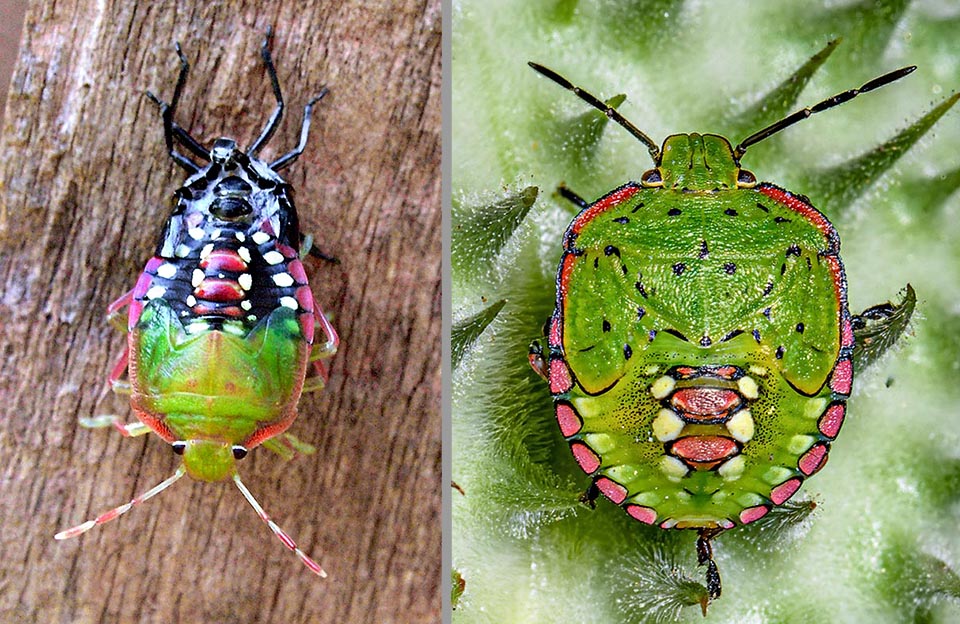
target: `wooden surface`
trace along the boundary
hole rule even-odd
[[[438,622],[440,607],[440,0],[187,3],[67,0],[55,3],[32,1],[3,126],[3,210],[0,228],[0,549],[0,622]],[[332,92],[316,109],[307,152],[283,174],[295,188],[302,227],[342,264],[307,263],[315,294],[340,331],[342,342],[326,392],[304,398],[291,432],[318,446],[317,454],[286,462],[259,448],[238,466],[245,482],[266,509],[331,575],[323,581],[313,575],[268,531],[232,484],[182,481],[130,513],[75,540],[55,542],[52,534],[124,502],[172,474],[179,460],[157,436],[125,440],[113,431],[79,429],[77,417],[107,413],[130,414],[125,401],[106,390],[105,378],[124,341],[104,320],[104,307],[133,285],[160,232],[171,194],[185,176],[165,155],[160,120],[144,89],[170,98],[178,67],[172,43],[179,40],[193,65],[178,120],[207,144],[222,133],[248,145],[274,106],[258,52],[267,25],[275,27],[274,56],[288,105],[286,120],[263,155],[282,154],[295,144],[304,103],[326,83]]]

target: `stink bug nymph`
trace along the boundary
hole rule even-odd
[[[247,501],[273,532],[314,574],[327,575],[264,511],[240,479],[235,464],[260,444],[284,456],[313,449],[285,432],[297,416],[297,404],[302,392],[323,389],[329,374],[323,360],[336,353],[338,335],[314,299],[302,263],[301,235],[290,188],[277,172],[296,161],[306,147],[313,105],[328,92],[325,87],[305,106],[298,146],[270,163],[256,156],[273,135],[282,117],[284,105],[270,50],[272,34],[268,29],[261,52],[277,105],[257,139],[243,151],[232,138],[218,138],[209,150],[173,120],[189,70],[188,61],[177,43],[180,71],[170,104],[147,92],[161,110],[166,145],[170,157],[190,175],[174,195],[172,214],[167,221],[153,257],[148,261],[134,288],[109,306],[108,314],[129,333],[126,347],[108,379],[115,391],[128,394],[138,422],[124,425],[115,415],[81,420],[88,427],[115,426],[125,437],[155,432],[184,460],[173,476],[129,502],[55,536],[59,540],[75,537],[124,513],[172,485],[185,474],[202,481],[233,480]],[[199,165],[177,150],[177,143],[206,165]],[[126,324],[118,319],[126,306]]]
[[[855,317],[848,310],[846,281],[837,230],[805,197],[761,181],[739,164],[748,148],[803,119],[908,75],[915,67],[896,70],[795,113],[747,137],[734,147],[723,135],[690,133],[667,136],[661,147],[611,107],[548,68],[530,62],[532,68],[603,112],[647,146],[655,167],[592,203],[562,186],[560,193],[582,209],[566,229],[558,272],[555,310],[545,326],[547,353],[534,341],[529,355],[532,366],[549,384],[560,429],[581,469],[592,477],[592,498],[602,493],[640,522],[661,527],[697,530],[698,564],[706,565],[708,599],[721,595],[720,577],[709,541],[722,531],[759,519],[795,494],[805,480],[824,466],[830,445],[840,430],[852,384]]]

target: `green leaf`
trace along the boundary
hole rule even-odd
[[[960,94],[954,94],[910,126],[879,146],[858,157],[820,173],[809,181],[809,187],[818,197],[825,212],[840,211],[846,208],[874,183],[878,180],[880,176],[907,152],[960,98]]]
[[[515,230],[523,221],[536,200],[538,193],[537,187],[529,186],[517,192],[508,192],[506,196],[491,203],[473,206],[465,206],[459,201],[455,199],[453,203],[451,241],[451,259],[453,272],[460,275],[478,271],[493,261],[500,252]]]
[[[833,39],[785,80],[762,97],[759,101],[731,120],[730,131],[736,134],[735,140],[744,138],[746,132],[754,132],[786,116],[793,111],[799,96],[814,74],[832,54],[841,40]]]
[[[476,314],[453,324],[451,332],[451,343],[452,365],[454,369],[458,368],[465,353],[485,329],[498,315],[506,303],[505,299],[500,299]]]

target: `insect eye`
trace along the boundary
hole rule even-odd
[[[240,460],[246,457],[248,453],[248,449],[240,445],[236,445],[232,447],[233,455],[235,459]]]
[[[178,455],[183,455],[185,451],[186,447],[186,442],[182,441],[177,441],[172,443],[172,448],[174,453]]]
[[[661,186],[663,182],[661,175],[658,169],[652,169],[644,172],[641,177],[640,181],[643,186]]]
[[[749,187],[755,185],[757,182],[756,178],[754,174],[748,170],[740,169],[738,176],[738,186],[745,187]]]

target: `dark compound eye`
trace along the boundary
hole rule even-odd
[[[757,181],[755,175],[751,172],[744,169],[740,169],[738,176],[738,184],[741,186],[751,186],[755,185]]]
[[[232,447],[233,455],[235,459],[240,460],[246,457],[248,453],[248,449],[240,445],[236,445]]]
[[[651,169],[643,173],[640,180],[642,185],[647,186],[655,186],[663,184],[662,178],[658,169]]]
[[[177,441],[171,444],[174,453],[178,455],[183,455],[187,446],[186,442],[182,441]]]

